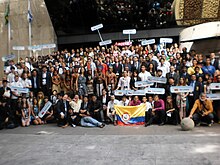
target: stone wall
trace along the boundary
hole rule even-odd
[[[219,21],[220,19],[220,1],[218,0],[175,0],[173,5],[176,19],[178,25],[188,25],[186,26],[202,23],[214,21]]]
[[[5,20],[4,16],[7,0],[3,0],[5,1],[0,1],[0,58],[5,55],[12,53],[17,55],[17,51],[13,51],[11,47],[16,45],[23,46],[29,46],[28,23],[27,17],[28,5],[28,0],[10,0],[10,14],[9,18],[11,23],[11,30],[10,47],[10,51],[8,48],[8,29],[6,24],[5,26]],[[45,4],[44,0],[31,0],[31,8],[33,17],[32,28],[32,45],[46,44],[53,43],[57,43],[57,38],[51,21]],[[29,50],[28,52],[27,47],[25,51],[20,51],[20,57],[24,57],[29,55]],[[1,59],[0,60],[0,79],[3,75],[3,63]],[[48,53],[48,51],[44,50],[44,53]],[[17,57],[15,60],[17,61]]]

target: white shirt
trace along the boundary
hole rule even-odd
[[[124,89],[130,90],[130,80],[131,78],[130,77],[126,77],[125,79],[125,77],[121,77],[119,80],[118,85],[118,87],[121,87],[121,90],[126,90]]]
[[[166,74],[169,73],[169,67],[164,63],[162,67],[161,64],[157,67],[157,70],[160,70],[158,69],[162,70],[162,76],[165,77],[166,77]]]
[[[115,101],[109,101],[107,107],[108,108],[110,112],[114,111],[114,105],[118,105],[119,103],[120,102],[116,99],[113,100]]]
[[[122,101],[122,99],[119,103],[120,106],[128,106],[129,102],[129,100],[127,98],[125,102]]]
[[[15,77],[14,73],[9,73],[7,77],[7,81],[10,83],[14,82],[15,81],[14,78]]]
[[[77,103],[75,101],[71,101],[69,104],[71,108],[72,108],[75,113],[78,113],[81,107],[82,100],[79,99]]]
[[[22,78],[21,83],[24,88],[26,87],[30,88],[28,87],[32,86],[31,80],[28,79],[28,78],[24,80]]]
[[[11,66],[7,66],[9,67],[6,67],[5,73],[7,74],[11,72]],[[15,65],[11,65],[15,68],[15,71],[17,71],[17,67]]]
[[[13,87],[23,87],[22,83],[18,81],[16,83],[15,81],[11,83],[10,86]],[[17,99],[18,97],[12,94],[12,99]],[[20,93],[16,91],[15,94],[18,95]]]
[[[149,111],[147,110],[152,109],[152,107],[151,103],[147,102],[145,103],[141,103],[141,105],[146,104],[146,111]]]
[[[138,76],[141,78],[141,81],[147,81],[148,76],[149,77],[153,77],[152,76],[148,71],[143,72],[145,73],[141,72],[140,72]]]

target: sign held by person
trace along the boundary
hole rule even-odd
[[[149,76],[148,78],[147,76],[147,79],[149,82],[153,82],[157,83],[166,84],[167,83],[167,79],[163,77],[157,77]]]
[[[154,44],[155,43],[155,39],[151,39],[149,40],[145,40],[141,41],[141,44],[142,46],[147,45]]]
[[[193,92],[193,87],[191,86],[171,86],[170,89],[171,93],[180,93],[189,92]]]
[[[9,60],[13,60],[16,56],[14,54],[10,54],[12,55],[9,55],[2,57],[2,61],[5,62]]]
[[[98,43],[100,44],[98,45],[102,46],[107,45],[112,43],[112,40],[106,40]]]
[[[38,114],[39,117],[42,118],[43,118],[43,117],[52,105],[52,104],[49,100],[44,106],[40,112]]]

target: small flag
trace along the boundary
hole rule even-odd
[[[9,21],[10,7],[10,3],[8,3],[6,7],[5,14],[5,25],[7,25]]]
[[[31,11],[30,2],[29,0],[28,2],[28,13],[27,18],[29,23],[31,23],[33,20],[33,16]]]
[[[28,19],[29,23],[31,23],[33,19],[33,14],[32,16],[31,10],[28,10]]]

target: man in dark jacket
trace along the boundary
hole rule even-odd
[[[104,117],[103,108],[101,103],[98,99],[97,101],[97,97],[98,96],[94,95],[93,94],[92,99],[88,106],[89,113],[90,113],[92,117],[101,122],[104,122]]]

